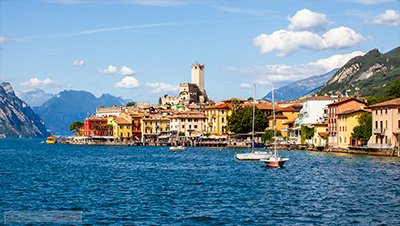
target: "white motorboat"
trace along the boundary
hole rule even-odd
[[[178,151],[182,151],[186,150],[186,147],[184,146],[172,146],[168,149],[171,151],[177,152]]]
[[[245,153],[240,153],[236,154],[236,158],[241,161],[259,161],[262,159],[267,159],[273,156],[273,153],[268,151],[257,151],[253,152]]]

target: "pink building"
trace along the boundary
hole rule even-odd
[[[369,106],[372,111],[372,135],[367,145],[371,148],[388,148],[399,147],[400,133],[400,98],[399,98]]]

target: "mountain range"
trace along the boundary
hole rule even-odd
[[[81,121],[95,113],[97,107],[104,106],[125,106],[127,102],[120,97],[116,97],[109,94],[104,94],[97,99],[92,93],[85,91],[66,90],[61,92],[57,95],[51,98],[38,107],[34,108],[35,112],[42,118],[46,126],[51,132],[52,134],[63,135],[70,135],[69,126],[73,121]]]
[[[36,88],[37,89],[34,89],[26,91],[22,91],[16,92],[16,95],[22,100],[32,107],[36,107],[41,105],[48,100],[53,97],[57,95],[49,93],[46,93],[44,90]]]
[[[319,95],[328,94],[356,95],[365,96],[376,96],[382,94],[387,86],[395,81],[400,79],[400,47],[398,47],[384,54],[381,54],[378,49],[374,49],[362,56],[358,56],[350,60],[332,76],[330,80],[318,92]]]
[[[13,88],[10,83],[4,82],[0,84],[0,134],[4,134],[8,137],[43,137],[48,135],[44,124],[40,117],[23,101],[16,96]]]
[[[315,94],[339,69],[335,69],[331,71],[321,75],[314,76],[304,79],[293,82],[285,86],[279,88],[275,90],[274,96],[275,100],[280,101],[287,101],[294,100],[302,96]],[[272,92],[267,93],[262,99],[271,101],[272,97]]]

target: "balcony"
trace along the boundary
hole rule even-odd
[[[381,134],[381,135],[385,133],[385,129],[383,128],[374,128],[373,131],[374,134]]]

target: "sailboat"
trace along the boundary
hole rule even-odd
[[[277,153],[276,146],[276,141],[274,140],[274,152],[273,156],[267,157],[269,158],[264,158],[260,159],[260,161],[265,162],[267,167],[279,168],[283,168],[285,162],[289,160],[289,158],[284,158],[280,157]],[[274,139],[276,138],[276,123],[275,112],[274,93],[274,88],[272,84],[272,94],[273,112],[273,119]]]
[[[254,83],[253,90],[253,106],[252,125],[252,137],[251,152],[245,153],[238,153],[236,154],[236,158],[241,161],[259,161],[262,159],[266,159],[272,157],[272,153],[268,151],[254,151],[254,148],[256,144],[255,141],[254,137],[255,125],[255,85]]]

